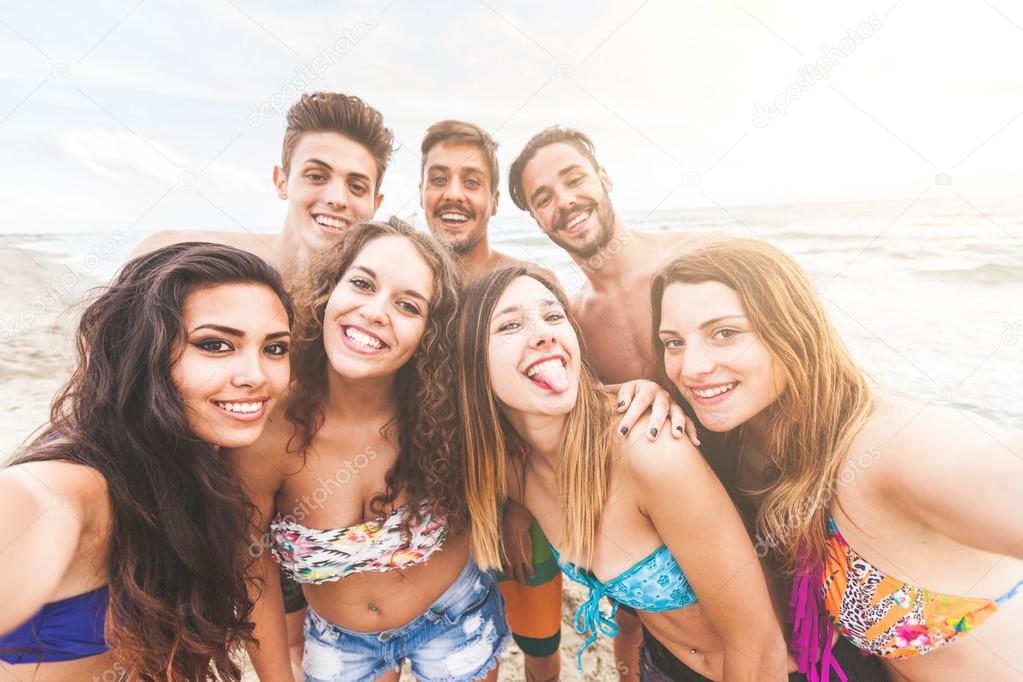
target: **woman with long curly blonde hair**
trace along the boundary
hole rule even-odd
[[[229,454],[256,506],[253,553],[258,555],[263,588],[256,605],[256,647],[249,649],[257,672],[263,680],[292,680],[284,628],[284,617],[274,558],[287,575],[301,584],[309,605],[302,668],[305,681],[398,680],[396,669],[407,659],[420,680],[472,680],[496,678],[495,664],[508,634],[501,600],[493,579],[469,558],[460,446],[450,362],[454,345],[453,325],[458,303],[458,274],[449,256],[434,238],[394,218],[387,223],[369,222],[354,226],[340,243],[319,256],[295,294],[297,315],[294,379],[286,405],[286,419],[272,422],[260,442]]]
[[[1023,485],[1023,436],[953,408],[926,405],[883,391],[869,380],[839,339],[808,277],[791,257],[762,241],[720,237],[708,241],[666,263],[654,279],[651,293],[654,347],[662,357],[665,372],[705,428],[738,442],[738,488],[755,493],[759,534],[765,547],[772,548],[793,581],[790,616],[795,627],[790,648],[810,680],[829,679],[836,671],[833,643],[879,657],[888,671],[905,680],[1017,679],[1023,664],[1023,600],[1010,598],[1023,587],[1023,518],[1018,511]]]

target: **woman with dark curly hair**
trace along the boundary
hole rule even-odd
[[[220,455],[220,448],[245,446],[258,438],[270,412],[289,383],[290,304],[277,273],[260,258],[231,247],[181,242],[130,261],[84,312],[77,331],[77,368],[53,403],[49,426],[0,473],[0,659],[11,666],[3,668],[19,680],[241,680],[241,671],[232,656],[251,635],[245,544],[248,503]]]
[[[261,680],[293,680],[285,639],[283,613],[274,557],[288,575],[302,584],[309,604],[303,670],[305,681],[398,680],[397,668],[407,658],[419,680],[496,679],[495,663],[508,635],[502,603],[493,579],[470,560],[452,362],[459,274],[441,244],[393,217],[389,223],[370,222],[354,226],[343,241],[319,256],[296,294],[298,315],[294,381],[287,400],[287,419],[273,420],[259,442],[228,454],[257,509],[252,554],[257,555],[264,586],[254,611],[258,646],[249,650]]]

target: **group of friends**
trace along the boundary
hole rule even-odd
[[[616,676],[623,680],[1019,680],[1023,674],[1023,549],[1022,436],[972,414],[923,404],[885,390],[858,367],[832,326],[810,280],[791,256],[763,241],[714,235],[635,231],[613,210],[611,180],[585,133],[555,125],[530,139],[509,168],[508,195],[579,267],[588,281],[571,301],[549,269],[492,249],[487,232],[501,193],[496,141],[478,125],[449,119],[429,126],[421,146],[420,198],[429,233],[398,220],[374,221],[394,140],[378,111],[354,96],[320,91],[305,95],[291,108],[274,184],[288,214],[278,235],[184,231],[153,234],[84,310],[76,334],[77,366],[53,404],[49,422],[0,472],[0,666],[16,680],[241,680],[241,647],[264,682],[395,681],[404,661],[420,681],[496,680],[501,652],[512,635],[523,653],[526,680],[559,680],[563,576],[580,584],[584,597],[569,613],[583,640],[573,667],[587,676],[583,652],[601,637],[613,637]]]

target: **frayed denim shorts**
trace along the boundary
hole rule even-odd
[[[302,667],[305,682],[371,682],[390,669],[399,668],[405,658],[410,660],[413,674],[419,680],[434,682],[467,682],[483,678],[495,665],[510,635],[503,602],[492,575],[482,571],[470,560],[457,579],[423,614],[401,628],[370,633],[350,631],[331,623],[309,607],[305,625],[305,647]]]

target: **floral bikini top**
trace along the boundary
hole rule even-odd
[[[847,679],[830,654],[832,635],[836,629],[866,654],[893,659],[907,658],[928,653],[954,641],[986,620],[1003,604],[1023,589],[1023,579],[1003,595],[994,599],[955,596],[927,590],[886,575],[851,548],[838,530],[833,519],[829,518],[829,536],[823,565],[812,566],[807,561],[795,577],[790,606],[790,619],[793,623],[793,639],[790,645],[801,672],[807,673],[811,682],[828,682],[832,668],[841,680]],[[829,620],[825,624],[819,616],[821,603]],[[819,673],[813,666],[819,657],[821,664]]]
[[[336,581],[352,574],[363,572],[382,572],[410,567],[427,561],[432,554],[441,548],[447,536],[446,517],[442,514],[435,514],[427,503],[420,508],[419,519],[413,519],[409,527],[410,538],[407,544],[403,539],[400,526],[408,506],[399,507],[383,520],[357,524],[343,529],[322,530],[309,528],[278,514],[271,524],[271,551],[287,576],[297,582],[315,584]]]

